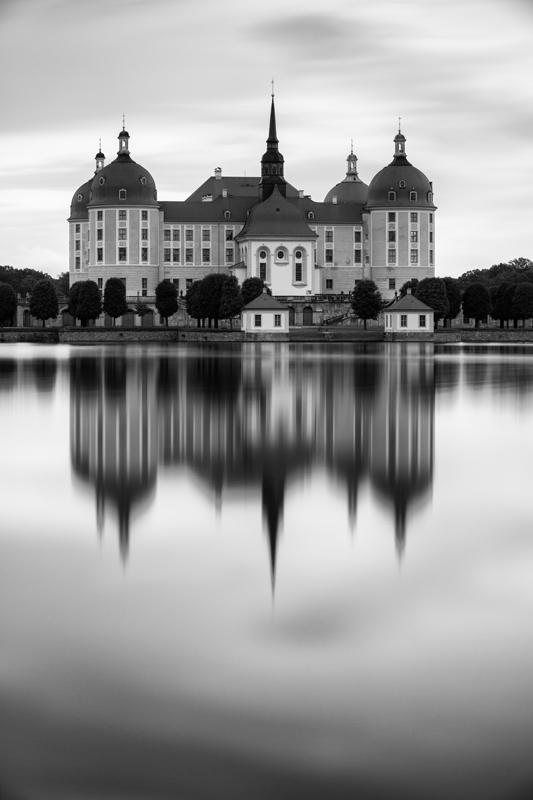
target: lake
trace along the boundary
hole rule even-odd
[[[0,644],[0,795],[3,800],[295,800],[405,798],[412,800],[523,800],[533,795],[533,490],[533,346],[398,344],[334,345],[260,343],[228,345],[190,344],[107,346],[0,345]]]

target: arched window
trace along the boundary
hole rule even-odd
[[[124,189],[120,189],[119,192],[119,200],[126,200],[127,195],[127,191]]]
[[[298,249],[295,253],[295,258],[299,260],[302,258],[302,252],[299,250]]]
[[[417,199],[417,192],[413,191],[411,191],[410,194],[410,201],[416,201]]]
[[[310,219],[314,219],[314,212],[310,211],[308,213],[308,218]]]
[[[432,201],[432,192],[428,192],[427,199],[430,204]]]
[[[231,212],[228,210],[227,209],[224,213],[224,217],[225,219],[229,219],[231,216]]]
[[[391,201],[395,201],[396,199],[396,192],[394,191],[389,191],[388,194],[388,200]]]

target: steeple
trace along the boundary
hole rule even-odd
[[[123,115],[123,127],[118,136],[119,142],[119,150],[117,154],[120,156],[123,155],[129,156],[129,133],[125,129],[125,115]]]
[[[398,132],[394,138],[395,147],[395,151],[394,158],[397,159],[399,158],[406,159],[406,155],[405,146],[406,139],[401,130],[401,117],[399,117],[398,128]]]
[[[274,98],[274,94],[272,89],[269,131],[267,142],[267,149],[262,158],[261,163],[261,177],[260,181],[261,199],[266,200],[272,193],[274,186],[277,185],[280,192],[285,198],[286,194],[286,182],[283,176],[284,168],[284,159],[278,148],[278,141],[276,127],[276,122]]]
[[[346,174],[345,182],[354,181],[360,181],[357,170],[357,157],[353,151],[353,138],[351,141],[351,149],[350,153],[347,158],[348,168]]]
[[[99,152],[95,155],[96,165],[95,174],[101,170],[105,165],[105,156],[101,149],[101,140],[99,140]]]

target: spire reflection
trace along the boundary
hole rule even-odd
[[[257,343],[248,348],[220,348],[207,345],[179,356],[176,351],[148,359],[106,355],[77,357],[71,360],[71,447],[73,472],[95,490],[97,527],[101,531],[109,507],[117,517],[121,555],[127,558],[131,515],[153,499],[158,467],[184,466],[197,476],[220,507],[226,495],[255,491],[261,499],[272,586],[274,590],[285,496],[292,483],[315,470],[324,470],[345,489],[349,519],[355,527],[359,492],[363,482],[368,481],[378,501],[391,509],[398,554],[404,550],[410,512],[429,499],[433,475],[434,403],[434,361],[421,345],[407,351],[396,345],[384,351],[383,346],[367,345],[354,352],[327,350],[322,345],[286,346]]]

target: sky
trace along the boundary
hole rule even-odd
[[[42,270],[54,276],[68,269],[68,216],[72,195],[92,176],[100,139],[108,164],[115,156],[124,113],[132,157],[152,173],[161,200],[184,200],[220,166],[224,175],[257,175],[268,131],[271,82],[274,78],[279,141],[288,181],[318,202],[344,175],[352,138],[360,176],[366,183],[392,159],[399,116],[409,160],[433,181],[436,206],[436,274],[457,276],[470,269],[483,268],[521,256],[533,258],[530,230],[533,217],[531,182],[533,167],[533,0],[519,0],[275,0],[259,4],[236,0],[86,0],[0,0],[0,95],[3,108],[0,129],[0,264]]]

